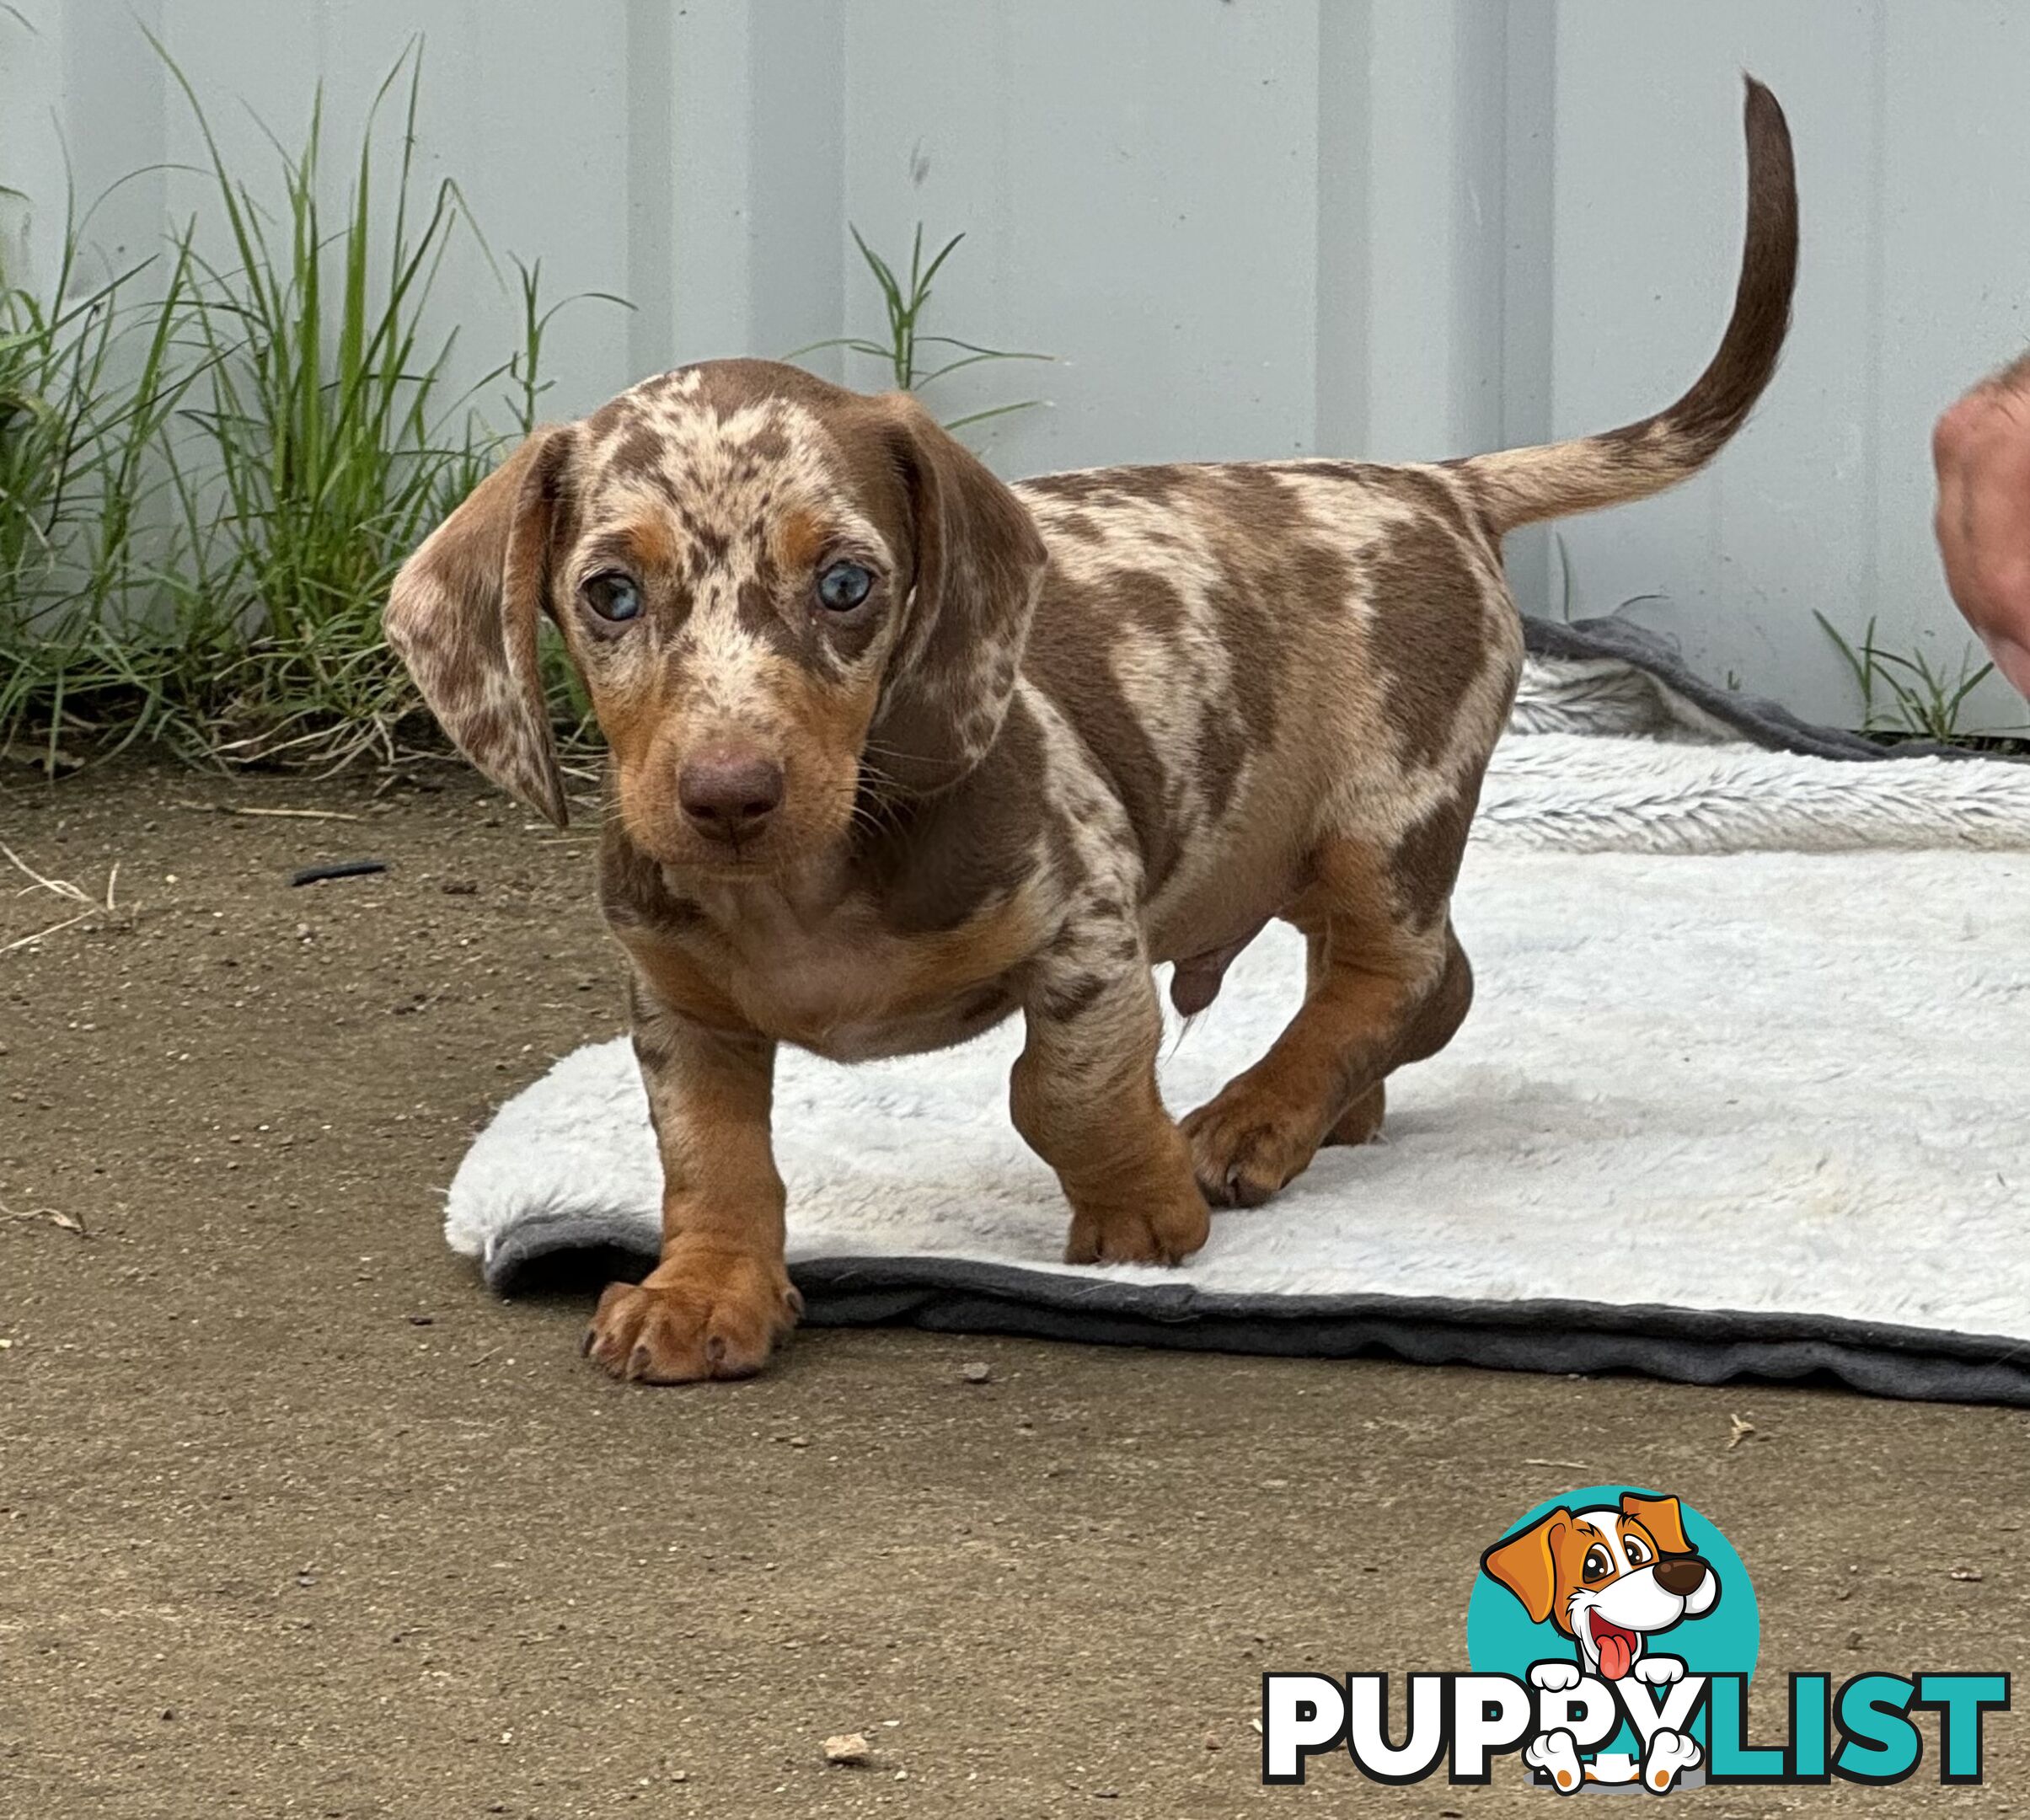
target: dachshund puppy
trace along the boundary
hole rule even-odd
[[[662,1261],[640,1285],[610,1287],[595,1313],[587,1348],[613,1374],[665,1383],[754,1373],[800,1311],[784,1262],[785,1190],[770,1152],[771,1070],[780,1042],[846,1060],[961,1043],[1019,1010],[1027,1037],[1010,1082],[1014,1122],[1063,1185],[1073,1262],[1173,1263],[1206,1241],[1209,1205],[1255,1205],[1303,1171],[1319,1147],[1376,1134],[1387,1074],[1448,1043],[1469,1008],[1472,977],[1448,909],[1484,768],[1511,704],[1523,645],[1500,554],[1509,528],[1656,493],[1710,461],[1743,421],[1773,372],[1787,324],[1797,250],[1792,152],[1778,104],[1750,83],[1746,249],[1733,314],[1712,364],[1676,405],[1617,431],[1435,465],[1385,467],[1330,459],[1093,469],[1004,485],[905,395],[861,396],[769,361],[713,361],[652,377],[577,423],[538,431],[426,541],[394,582],[386,629],[446,730],[476,766],[560,823],[566,811],[536,667],[538,617],[550,615],[584,679],[611,755],[600,870],[603,908],[631,966],[633,1030],[665,1173]],[[1232,958],[1273,917],[1309,940],[1307,996],[1268,1052],[1180,1125],[1159,1098],[1157,963],[1175,963],[1171,998],[1186,1013],[1209,1004]]]

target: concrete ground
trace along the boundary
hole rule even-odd
[[[586,836],[554,837],[448,768],[434,790],[224,780],[131,766],[58,786],[0,778],[0,838],[44,875],[97,890],[118,862],[117,907],[0,957],[0,1813],[113,1820],[228,1816],[945,1815],[1545,1814],[1553,1798],[1505,1772],[1491,1788],[1380,1788],[1322,1758],[1305,1789],[1262,1789],[1252,1716],[1264,1668],[1464,1667],[1464,1610],[1480,1550],[1533,1502],[1580,1483],[1636,1481],[1674,1491],[1719,1523],[1753,1571],[1764,1616],[1763,1673],[2024,1667],[2030,1630],[2030,1415],[1872,1401],[1824,1388],[1695,1388],[1400,1366],[1164,1354],[894,1331],[805,1332],[769,1376],[747,1384],[657,1391],[608,1384],[576,1357],[585,1302],[498,1303],[441,1244],[437,1196],[476,1121],[564,1051],[620,1027],[616,971],[590,902]],[[2030,1812],[2030,1730],[2018,1713],[1992,1721],[1987,1785],[1942,1790],[1932,1758],[1899,1790],[1716,1790],[1683,1797],[1703,1815]],[[0,902],[0,946],[75,911],[34,888]],[[292,890],[292,866],[369,854],[386,875]],[[822,1741],[858,1730],[872,1742],[867,1766],[828,1767]]]

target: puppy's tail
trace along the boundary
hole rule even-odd
[[[1744,112],[1748,168],[1747,220],[1742,265],[1734,307],[1720,347],[1708,367],[1680,399],[1657,415],[1604,433],[1558,443],[1498,452],[1465,459],[1455,465],[1471,479],[1495,532],[1649,496],[1690,476],[1711,459],[1738,429],[1773,375],[1787,329],[1797,266],[1797,215],[1792,143],[1783,110],[1768,88],[1747,77]]]

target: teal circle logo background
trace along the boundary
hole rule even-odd
[[[1692,1507],[1679,1501],[1687,1538],[1695,1551],[1717,1571],[1722,1588],[1719,1599],[1710,1613],[1656,1634],[1652,1652],[1681,1657],[1690,1674],[1734,1673],[1752,1676],[1759,1655],[1760,1625],[1758,1603],[1746,1567],[1721,1531]],[[1539,1660],[1578,1661],[1575,1643],[1549,1622],[1533,1624],[1521,1602],[1476,1565],[1467,1614],[1468,1659],[1474,1672],[1505,1673],[1526,1680],[1529,1667]],[[1560,1507],[1577,1511],[1590,1507],[1616,1507],[1624,1491],[1652,1496],[1647,1487],[1599,1484],[1571,1491],[1538,1504],[1490,1539],[1490,1546]],[[1703,1716],[1694,1731],[1703,1735]]]

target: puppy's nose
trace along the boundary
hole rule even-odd
[[[1681,1556],[1661,1559],[1655,1570],[1655,1578],[1666,1592],[1680,1598],[1689,1598],[1703,1582],[1709,1571],[1706,1563],[1696,1556]]]
[[[678,803],[684,814],[699,832],[717,838],[735,841],[758,834],[784,798],[784,774],[780,765],[750,751],[717,747],[696,754],[682,767],[678,779]]]

